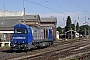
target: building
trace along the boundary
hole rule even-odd
[[[59,39],[59,31],[56,31],[56,38]]]
[[[0,11],[0,17],[9,16],[23,16],[24,14],[24,13],[20,11],[21,12],[15,11],[17,12],[9,11],[5,11],[7,10],[3,11]]]
[[[42,27],[50,28],[54,29],[51,31],[53,31],[53,35],[55,39],[56,37],[56,27],[57,21],[56,17],[42,18],[41,19],[39,15],[24,15],[24,17],[22,12],[0,12],[1,16],[0,14],[0,45],[3,46],[8,43],[10,46],[10,42],[8,41],[10,41],[10,37],[14,32],[13,33],[14,28],[13,28],[15,24],[17,24],[22,23],[27,25],[32,26],[38,25]]]
[[[57,18],[55,17],[50,17],[46,18],[41,18],[40,21],[41,22],[40,25],[42,27],[51,28],[53,33],[54,38],[56,38],[56,30],[57,32],[56,28],[57,22]]]
[[[23,23],[29,25],[30,26],[40,25],[40,18],[39,15],[25,15],[23,20],[23,16],[3,16],[3,17],[0,17],[0,40],[1,42],[0,43],[1,46],[4,46],[4,43],[8,42],[9,43],[10,40],[10,37],[14,32],[13,32],[13,28],[15,24]],[[3,42],[5,42],[3,43]],[[2,44],[3,43],[3,45]]]

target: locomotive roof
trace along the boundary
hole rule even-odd
[[[16,28],[19,26],[26,28],[30,28],[30,26],[23,24],[17,24],[13,27]]]

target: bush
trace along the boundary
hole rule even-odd
[[[10,45],[6,44],[2,47],[10,47],[8,46]]]
[[[55,40],[60,40],[57,38],[55,38]]]

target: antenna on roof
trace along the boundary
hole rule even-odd
[[[23,13],[24,11],[23,18],[23,22],[25,25],[25,9],[24,4],[24,0],[23,1]]]
[[[3,3],[4,13],[3,11],[3,16],[5,16],[5,10],[6,12],[5,3]]]

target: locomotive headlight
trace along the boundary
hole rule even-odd
[[[17,43],[16,40],[15,43]]]
[[[24,44],[24,41],[23,42]]]
[[[12,45],[15,47],[17,45]]]
[[[25,46],[26,48],[26,45]]]

